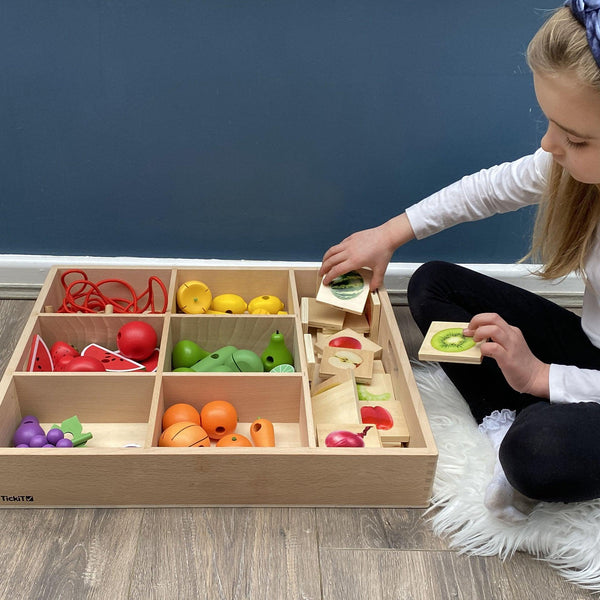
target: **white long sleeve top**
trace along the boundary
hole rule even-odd
[[[465,177],[408,208],[406,212],[417,239],[422,239],[459,223],[478,220],[496,214],[508,212],[539,202],[546,187],[552,163],[552,155],[540,149],[534,153],[512,162],[504,163]],[[587,401],[600,402],[600,371],[580,368],[570,365],[551,364],[549,378],[550,401],[554,403],[567,403]],[[594,245],[585,265],[586,283],[584,294],[582,316],[582,328],[594,346],[600,348],[600,299],[594,290],[600,290],[600,234],[597,233]]]

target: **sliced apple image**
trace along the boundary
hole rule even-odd
[[[363,360],[361,356],[349,350],[340,349],[335,352],[335,354],[329,358],[329,364],[335,368],[350,369],[354,369],[358,367],[362,364]]]

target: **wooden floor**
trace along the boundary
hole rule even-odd
[[[20,599],[176,600],[197,599],[282,600],[286,599],[367,600],[437,600],[464,599],[481,600],[580,599],[596,597],[562,580],[549,566],[521,553],[503,563],[499,559],[461,556],[432,534],[423,510],[403,509],[226,508],[149,508],[137,509],[0,509],[0,600]],[[0,300],[0,374],[4,371],[33,303],[25,300]],[[406,309],[397,308],[397,319],[410,354],[419,346],[419,336]]]

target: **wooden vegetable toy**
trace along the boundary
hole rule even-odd
[[[253,422],[250,427],[251,438],[255,446],[260,447],[275,447],[275,439],[273,423],[265,418],[259,418]]]
[[[207,286],[201,281],[192,280],[184,283],[178,288],[176,295],[177,305],[182,312],[190,314],[205,314],[210,307],[212,300],[212,294]]]
[[[248,438],[240,434],[234,433],[223,436],[216,444],[217,447],[252,447],[252,444]]]
[[[199,425],[201,424],[200,414],[194,406],[186,403],[178,403],[167,408],[163,414],[162,421],[162,429],[164,430],[176,423],[186,421],[195,423]]]
[[[330,433],[325,440],[325,445],[328,447],[365,447],[364,437],[373,426],[367,426],[362,432],[356,433],[344,430],[337,430]]]
[[[235,407],[230,402],[219,400],[206,403],[201,410],[200,415],[201,425],[211,439],[219,440],[225,435],[233,433],[237,427],[238,417]]]
[[[183,421],[169,426],[160,436],[158,443],[159,447],[206,447],[210,446],[210,440],[208,434],[201,426],[196,423]]]
[[[192,370],[198,372],[264,372],[263,364],[259,356],[250,350],[239,349],[234,346],[226,346],[207,356],[195,364],[191,366]]]
[[[293,356],[286,346],[283,335],[278,330],[271,335],[269,344],[261,356],[262,363],[265,371],[270,372],[275,367],[279,365],[286,364],[293,365],[294,363]]]

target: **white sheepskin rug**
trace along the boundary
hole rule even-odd
[[[434,485],[431,511],[435,514],[431,520],[435,535],[448,538],[450,546],[462,553],[483,556],[498,556],[502,559],[509,558],[515,551],[522,551],[546,561],[570,582],[600,593],[600,500],[571,504],[539,503],[524,523],[508,524],[490,515],[483,503],[484,493],[492,475],[495,460],[494,451],[487,437],[479,431],[465,401],[437,363],[423,363],[414,361],[412,366],[439,451],[439,459]]]

